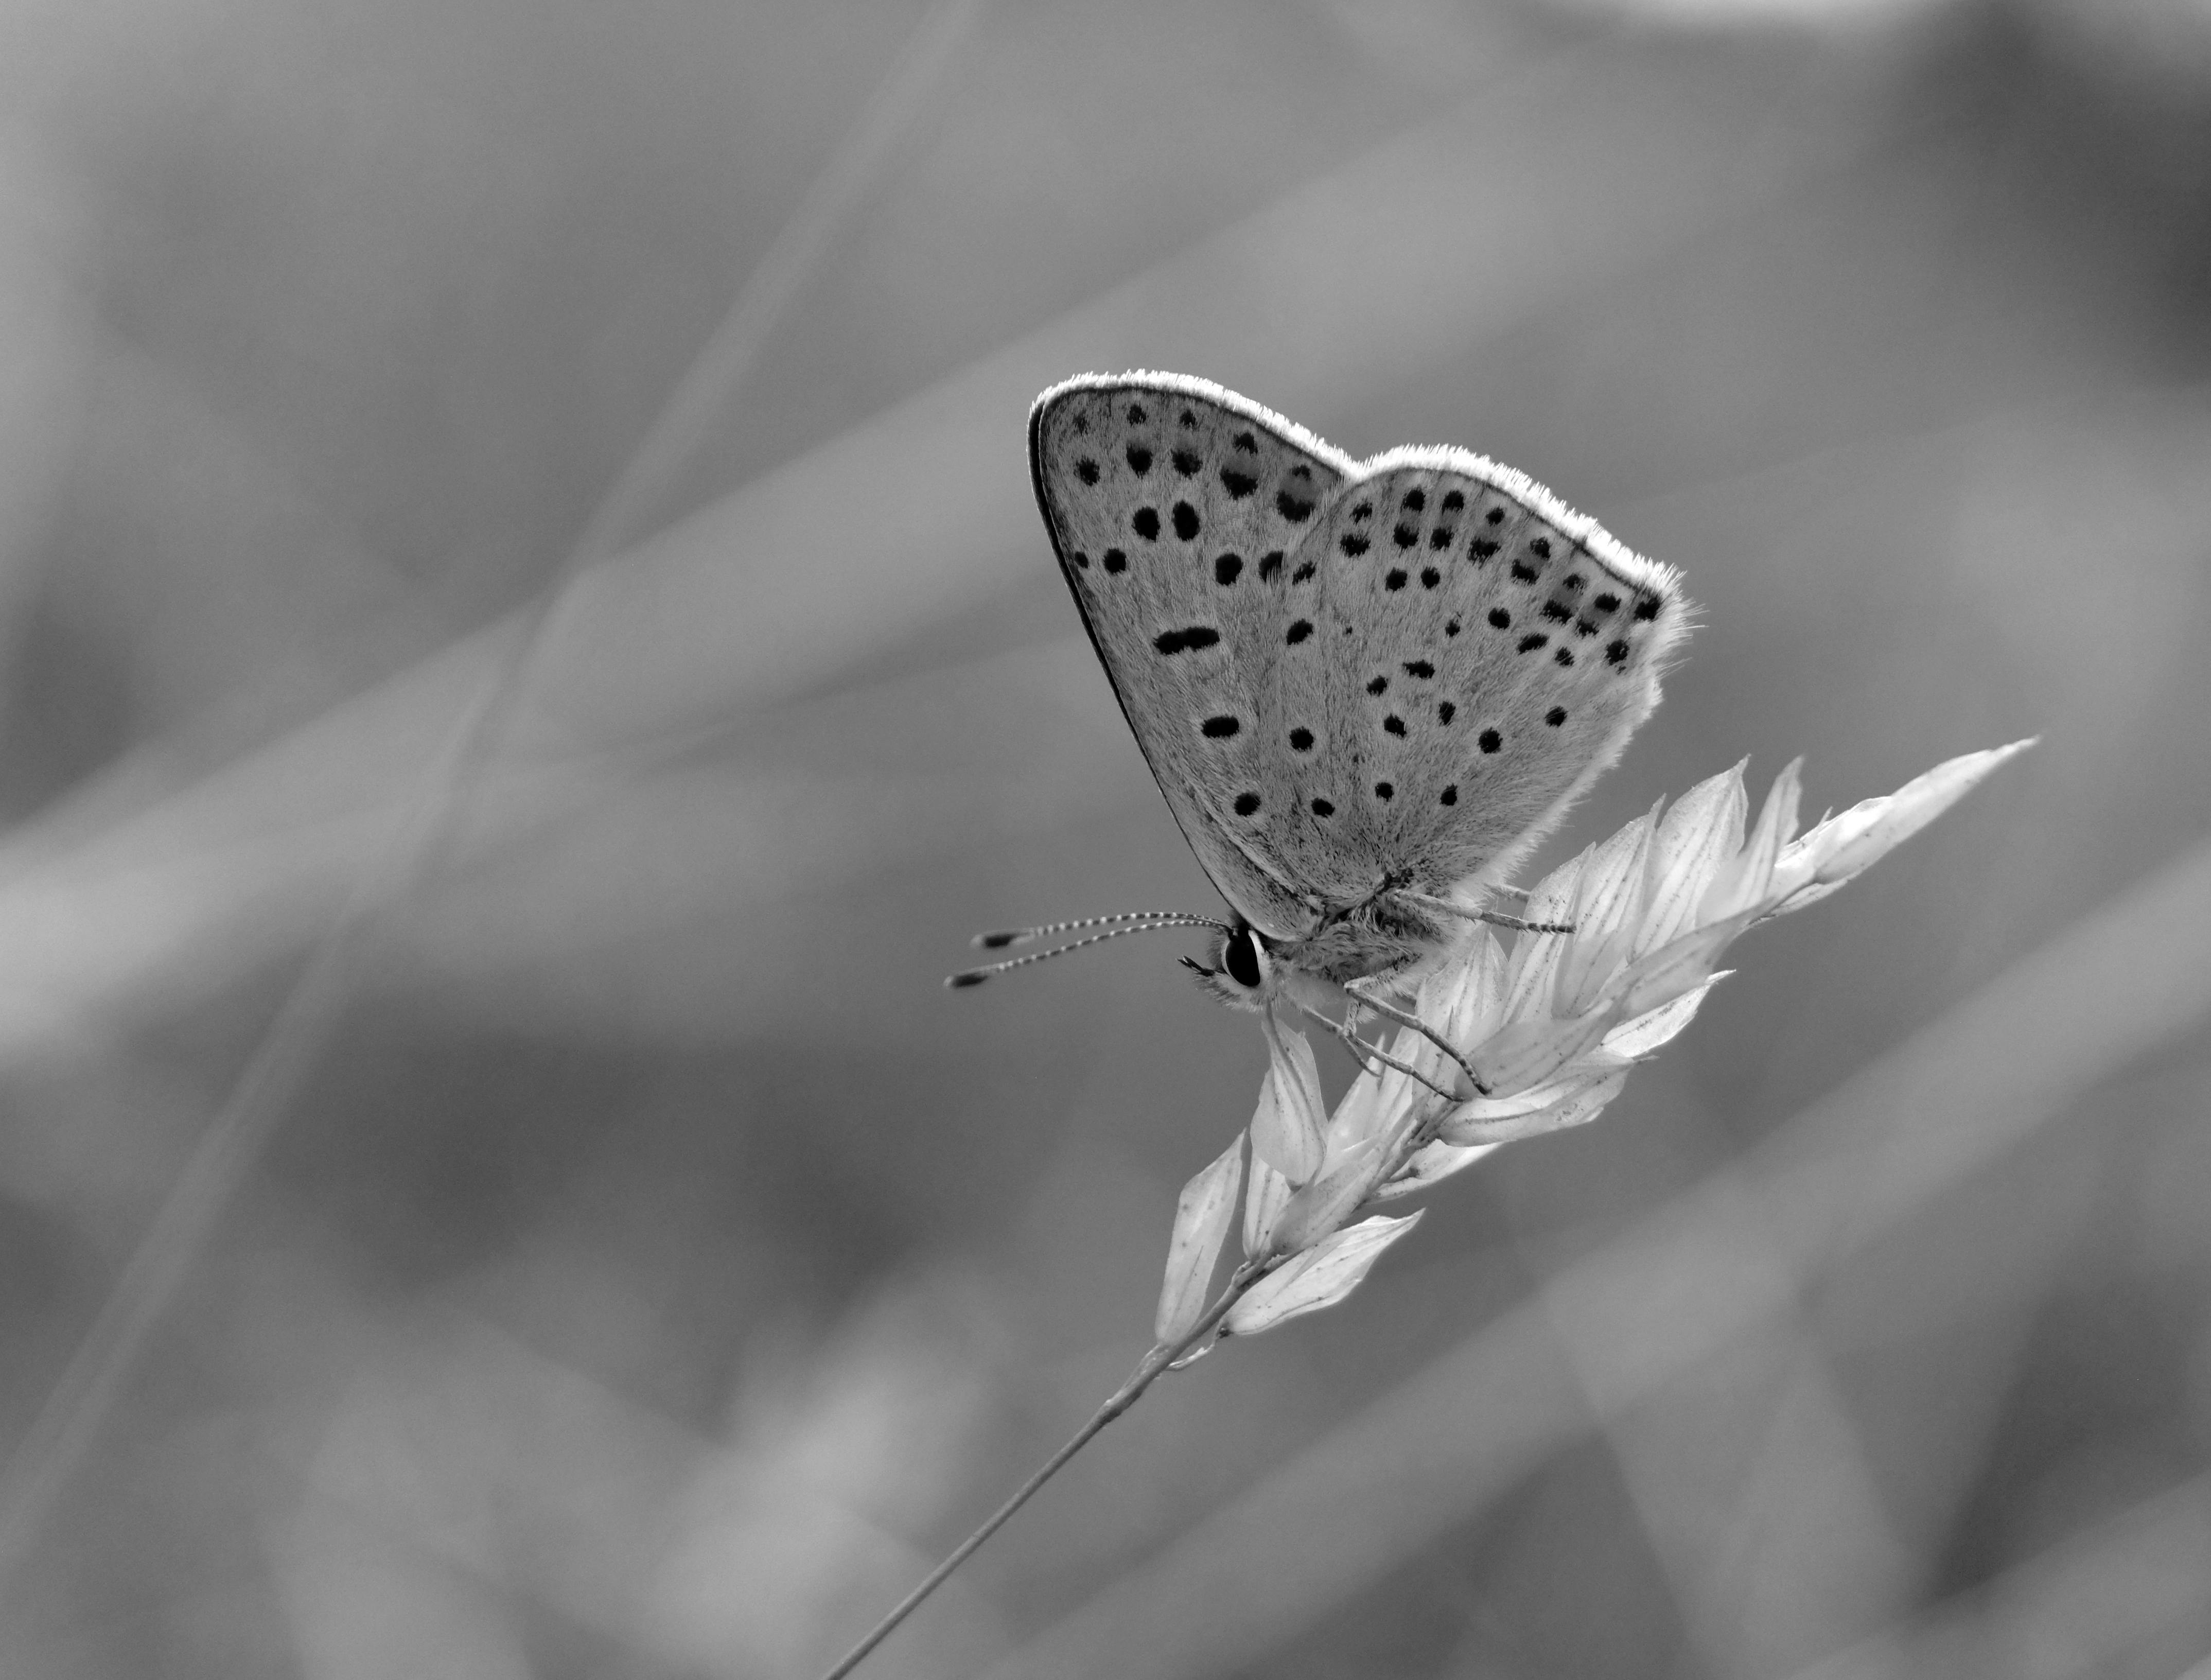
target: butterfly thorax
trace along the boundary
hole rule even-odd
[[[1213,994],[1233,1008],[1261,1010],[1281,1000],[1310,1010],[1326,1011],[1352,998],[1406,990],[1434,964],[1447,960],[1464,934],[1465,924],[1457,918],[1440,916],[1392,882],[1357,902],[1319,912],[1318,922],[1306,931],[1289,937],[1264,933],[1241,916],[1221,926],[1208,963],[1183,959]]]
[[[1421,966],[1449,947],[1456,931],[1443,925],[1439,918],[1393,892],[1384,891],[1327,916],[1313,931],[1298,937],[1269,941],[1270,953],[1278,964],[1289,970],[1311,974],[1339,986],[1358,980],[1394,977]]]

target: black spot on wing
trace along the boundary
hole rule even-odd
[[[1243,561],[1239,555],[1231,552],[1220,555],[1214,562],[1214,574],[1216,583],[1223,586],[1233,585],[1243,569]]]
[[[1251,816],[1259,810],[1262,802],[1260,796],[1255,791],[1247,791],[1238,794],[1233,801],[1233,807],[1236,814],[1241,816]]]
[[[1116,548],[1106,549],[1101,558],[1102,567],[1110,574],[1118,574],[1126,568],[1126,555],[1123,550]]]
[[[1205,719],[1201,726],[1202,732],[1206,737],[1217,739],[1233,737],[1240,731],[1240,719],[1232,714],[1219,714]]]
[[[1156,541],[1161,525],[1157,511],[1148,506],[1136,509],[1131,517],[1131,528],[1146,541]]]
[[[1369,538],[1361,534],[1346,531],[1340,539],[1340,548],[1346,555],[1355,557],[1365,554],[1370,547]]]
[[[1487,616],[1487,622],[1493,627],[1499,629],[1510,629],[1512,622],[1510,613],[1503,607],[1491,609]]]
[[[1286,642],[1292,646],[1300,644],[1311,635],[1314,628],[1309,620],[1299,619],[1288,627],[1286,635]]]
[[[1233,500],[1241,500],[1251,495],[1257,487],[1257,478],[1233,467],[1224,465],[1220,473],[1221,482]]]
[[[1198,625],[1164,631],[1155,636],[1154,645],[1159,654],[1170,656],[1186,651],[1200,650],[1217,645],[1221,640],[1220,631],[1212,626]]]
[[[1142,445],[1132,443],[1126,447],[1125,458],[1130,468],[1139,478],[1147,475],[1153,460],[1152,452]]]
[[[1499,751],[1503,743],[1501,736],[1496,729],[1489,728],[1482,731],[1477,738],[1477,743],[1481,752],[1487,755],[1493,755]]]
[[[1202,464],[1201,457],[1190,451],[1178,449],[1171,455],[1171,462],[1178,475],[1185,477],[1194,475]]]
[[[1311,498],[1301,498],[1287,488],[1278,492],[1275,501],[1277,511],[1281,517],[1292,523],[1302,523],[1311,516],[1316,504]]]
[[[1262,580],[1270,579],[1278,574],[1284,561],[1284,553],[1279,549],[1263,555],[1258,563],[1257,573]]]
[[[1547,725],[1555,728],[1563,725],[1566,720],[1568,713],[1564,707],[1554,706],[1546,713],[1544,720]]]
[[[1078,459],[1075,469],[1078,476],[1085,485],[1094,485],[1099,481],[1100,470],[1098,462],[1094,458],[1084,457]]]
[[[1174,506],[1172,515],[1177,536],[1185,542],[1194,540],[1199,533],[1201,526],[1199,514],[1187,501],[1178,501]]]

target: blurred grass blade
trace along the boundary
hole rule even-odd
[[[1905,1628],[1871,1639],[1799,1672],[1796,1680],[1911,1680],[1932,1675],[2057,1673],[2050,1658],[2062,1652],[2067,1674],[2156,1672],[2166,1653],[2201,1627],[2206,1580],[2211,1580],[2211,1478],[2200,1475],[2170,1488],[2044,1551]],[[2211,1677],[2209,1657],[2179,1679]]]
[[[261,1149],[348,993],[355,964],[377,917],[408,895],[443,840],[470,776],[501,730],[537,656],[558,588],[512,622],[480,639],[481,657],[466,662],[450,708],[428,708],[432,751],[403,769],[392,822],[377,833],[363,868],[333,878],[299,931],[315,939],[305,969],[291,986],[37,1414],[0,1469],[0,1581],[23,1560],[65,1482],[96,1434],[139,1348]],[[681,463],[760,348],[749,337],[770,327],[865,180],[881,167],[976,10],[976,0],[942,0],[921,27],[917,52],[904,56],[819,191],[808,197],[791,238],[777,241],[761,276],[747,287],[580,539],[564,573],[602,558],[599,549]],[[6,976],[17,995],[35,995],[36,988],[19,968]],[[354,770],[349,740],[329,762]],[[452,676],[443,658],[434,664],[441,696]]]

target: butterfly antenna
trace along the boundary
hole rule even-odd
[[[944,984],[951,989],[977,986],[993,975],[1037,963],[1130,934],[1172,928],[1201,926],[1225,931],[1227,925],[1213,919],[1179,915],[1117,926],[1062,945],[948,975]],[[1046,930],[1027,931],[1039,933]]]
[[[988,931],[974,936],[971,943],[980,949],[997,949],[1026,943],[1039,938],[1093,928],[1142,924],[1148,927],[1186,925],[1219,928],[1222,925],[1217,919],[1180,912],[1117,913],[1077,919],[1020,929]]]

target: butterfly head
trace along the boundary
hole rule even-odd
[[[1264,1009],[1278,990],[1280,972],[1268,938],[1240,917],[1220,928],[1205,963],[1186,957],[1181,961],[1198,976],[1202,986],[1231,1007],[1255,1010]]]

